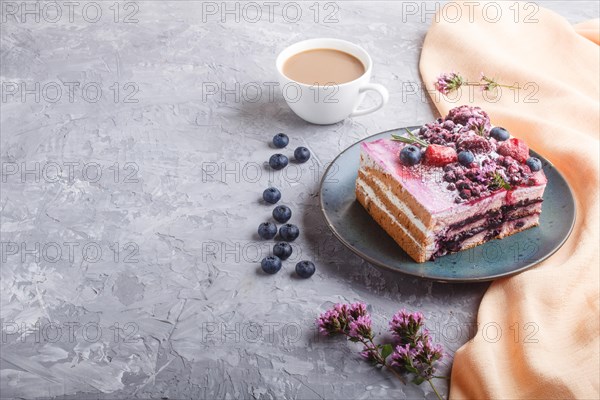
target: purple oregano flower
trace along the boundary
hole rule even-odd
[[[434,86],[436,90],[445,95],[457,90],[465,83],[464,79],[458,74],[454,72],[449,73],[444,73],[440,75],[434,83]]]
[[[358,302],[351,304],[335,304],[333,308],[321,314],[317,320],[317,325],[320,333],[327,336],[343,333],[348,334],[351,328],[351,323],[357,321],[362,317],[367,317],[370,330],[371,322],[366,310],[366,304]],[[361,324],[366,324],[365,320],[361,318]]]
[[[351,342],[361,342],[363,346],[360,356],[378,366],[386,367],[404,382],[404,376],[411,376],[413,383],[420,384],[427,380],[439,399],[442,399],[432,382],[432,378],[441,378],[434,375],[437,363],[443,356],[442,346],[433,344],[429,332],[423,328],[425,319],[422,313],[418,312],[410,313],[403,309],[397,312],[389,323],[389,328],[395,338],[395,343],[375,344],[371,318],[367,312],[365,303],[359,303],[349,304],[336,304],[333,308],[322,313],[317,320],[319,332],[325,335],[345,334]]]
[[[349,331],[348,335],[352,338],[357,339],[362,338],[369,339],[369,340],[373,338],[372,328],[372,324],[371,319],[369,315],[360,315],[357,319],[350,322],[349,327]]]
[[[443,357],[443,351],[440,345],[433,345],[428,331],[418,336],[417,340],[411,343],[396,346],[390,357],[392,366],[396,367],[402,374],[414,374],[413,382],[419,384],[434,377],[435,367],[435,363]]]
[[[424,323],[424,316],[421,312],[409,313],[404,309],[402,309],[394,315],[389,324],[390,330],[400,341],[403,344],[414,339]]]
[[[498,87],[502,87],[515,90],[520,88],[519,84],[511,85],[499,84],[496,80],[487,76],[482,72],[480,76],[480,81],[471,82],[467,79],[462,77],[459,73],[452,72],[450,73],[444,73],[440,74],[434,83],[435,89],[443,95],[447,95],[457,90],[463,86],[476,86],[481,88],[483,92],[496,90]]]

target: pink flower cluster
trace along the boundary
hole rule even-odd
[[[440,344],[433,345],[431,338],[428,331],[424,329],[421,332],[420,325],[415,332],[414,317],[409,315],[408,319],[413,320],[403,327],[392,331],[397,334],[398,329],[405,329],[406,333],[413,336],[407,337],[402,337],[400,341],[401,344],[397,345],[390,357],[392,366],[396,367],[400,372],[407,375],[412,374],[414,383],[419,384],[434,377],[435,367],[435,363],[443,358],[443,351]]]
[[[361,337],[370,338],[372,337],[371,321],[370,317],[367,313],[366,304],[358,302],[351,304],[335,304],[333,308],[320,315],[317,320],[318,329],[321,334],[330,336],[342,333],[356,339]]]
[[[424,316],[421,312],[409,313],[404,309],[402,309],[393,316],[389,324],[390,330],[400,341],[400,343],[404,344],[408,341],[412,341],[414,339],[424,323]]]
[[[369,315],[363,315],[365,316],[360,316],[355,320],[351,321],[349,325],[349,331],[348,335],[352,338],[359,338],[372,339],[373,336],[372,331],[372,324],[371,319]]]
[[[374,344],[373,339],[372,321],[364,303],[354,303],[352,304],[337,304],[331,309],[318,316],[317,323],[320,333],[329,336],[339,334],[345,334],[350,341],[362,343],[364,347],[361,352],[361,356],[377,365],[386,366],[403,375],[412,376],[412,381],[417,384],[431,380],[434,376],[436,364],[443,356],[442,346],[433,344],[429,332],[424,328],[425,316],[419,312],[410,313],[403,309],[396,313],[389,323],[389,328],[395,338],[394,343],[382,344]]]
[[[446,95],[456,90],[461,87],[464,83],[464,79],[457,73],[452,72],[450,73],[444,73],[440,75],[434,83],[434,86],[436,90],[445,95]]]

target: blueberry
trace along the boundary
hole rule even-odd
[[[299,147],[295,149],[294,153],[294,157],[297,162],[302,163],[303,163],[309,160],[311,155],[310,151],[305,147]]]
[[[301,261],[296,264],[295,270],[297,275],[302,278],[306,279],[311,277],[314,273],[316,268],[315,267],[314,263],[313,263],[309,261]]]
[[[401,150],[400,155],[400,159],[403,164],[411,166],[416,164],[420,161],[421,157],[421,151],[418,147],[411,145],[407,145]]]
[[[509,132],[505,129],[501,127],[493,127],[490,132],[490,136],[498,141],[506,141],[510,136]]]
[[[270,157],[269,162],[270,167],[276,170],[280,170],[284,168],[288,165],[288,158],[284,155],[277,153],[279,154],[275,154]]]
[[[458,162],[464,166],[469,166],[474,160],[474,155],[471,151],[465,150],[458,153]]]
[[[274,245],[273,250],[273,254],[278,257],[282,260],[286,260],[287,259],[291,256],[292,252],[292,248],[290,244],[285,242],[279,242]]]
[[[268,187],[270,188],[265,189],[263,193],[263,199],[267,202],[273,204],[277,203],[281,198],[281,193],[277,188],[273,187]]]
[[[542,169],[542,164],[540,160],[538,158],[534,157],[529,157],[526,161],[527,167],[528,165],[530,169],[533,173]]]
[[[287,135],[283,133],[277,133],[273,138],[272,142],[275,148],[284,148],[288,145],[289,141],[289,139]]]
[[[258,228],[258,232],[259,236],[263,239],[271,239],[275,237],[277,233],[277,228],[275,224],[271,222],[265,222],[260,224]]]
[[[291,217],[292,216],[292,212],[290,208],[284,205],[279,205],[273,209],[272,215],[274,219],[278,222],[283,223],[287,222]]]
[[[261,262],[261,267],[264,272],[270,274],[274,274],[278,272],[281,268],[282,266],[281,259],[276,256],[266,256]]]
[[[297,226],[292,224],[287,223],[289,224],[282,225],[279,230],[279,234],[282,240],[287,241],[294,241],[299,235],[299,230]]]

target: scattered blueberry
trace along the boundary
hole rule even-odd
[[[302,278],[306,279],[311,277],[314,273],[316,269],[314,263],[313,263],[309,261],[301,261],[296,264],[295,270],[297,275]]]
[[[281,226],[279,230],[279,234],[282,240],[289,241],[294,241],[299,235],[299,230],[297,226],[289,223]]]
[[[542,169],[542,164],[540,160],[538,158],[534,157],[529,157],[526,161],[527,167],[528,165],[530,169],[533,173]]]
[[[277,154],[272,155],[269,160],[269,163],[270,167],[276,170],[280,170],[284,168],[288,165],[288,157],[282,154],[277,153]]]
[[[413,145],[407,145],[401,150],[399,158],[403,164],[411,166],[416,164],[420,161],[421,157],[421,149]]]
[[[274,136],[272,141],[273,145],[277,148],[284,148],[288,145],[289,141],[289,139],[287,135],[283,133],[279,133]]]
[[[474,155],[471,151],[465,150],[458,153],[458,162],[464,166],[469,166],[474,160]]]
[[[506,141],[510,136],[509,132],[505,129],[501,127],[493,127],[490,132],[490,136],[498,141]]]
[[[270,274],[274,274],[278,272],[281,268],[282,266],[281,259],[276,256],[266,256],[261,262],[261,267],[264,272]]]
[[[282,260],[286,260],[287,259],[291,256],[292,252],[292,248],[290,244],[285,242],[279,242],[274,245],[273,250],[273,254],[278,257]]]
[[[273,187],[268,187],[270,188],[265,189],[263,193],[263,199],[267,202],[273,204],[277,203],[281,198],[281,193],[277,188]]]
[[[292,212],[290,208],[284,205],[279,205],[273,209],[272,215],[274,219],[278,222],[283,223],[287,222],[291,217],[292,216]]]
[[[265,222],[260,224],[258,228],[258,232],[259,236],[263,239],[271,239],[275,237],[277,233],[277,228],[275,224],[271,222]]]
[[[309,160],[311,155],[310,151],[305,147],[299,147],[295,149],[294,153],[294,157],[297,162],[302,163],[303,163]]]

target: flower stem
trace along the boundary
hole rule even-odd
[[[360,337],[358,339],[365,347],[372,354],[373,354],[375,359],[378,364],[385,365],[385,361],[382,358],[378,350],[377,351],[377,346],[373,343],[372,339],[368,339],[373,347],[369,346],[369,342],[367,342],[364,338]],[[351,336],[346,332],[341,331],[347,338],[351,338]]]
[[[403,376],[390,365],[386,364],[384,364],[388,369],[389,370],[404,384],[406,384],[406,382]]]
[[[520,89],[521,89],[519,85],[508,85],[496,83],[494,81],[494,86],[501,87],[502,87],[515,90]],[[489,83],[473,82],[464,82],[463,85],[468,86],[477,86],[481,87],[482,86],[484,87],[489,85]]]
[[[368,342],[362,338],[360,338],[361,343],[367,348],[370,349],[369,351],[374,354],[376,359],[378,363],[385,366],[385,361],[381,355],[381,354],[378,349],[378,348],[375,344],[372,339],[368,339],[370,340]],[[370,342],[371,346],[368,346]]]
[[[407,384],[403,376],[390,365],[386,363],[386,362],[380,354],[378,350],[377,352],[378,357],[381,359],[381,365],[387,367],[403,384]],[[368,339],[374,348],[378,348],[375,344],[372,339]]]
[[[443,400],[443,399],[432,382],[431,379],[427,379],[431,387],[435,393],[437,397],[439,400]]]
[[[382,365],[385,365],[385,361],[381,355],[381,354],[378,349],[378,348],[370,337],[368,342],[364,341],[361,340],[364,345],[368,347],[368,343],[370,343],[372,347],[370,348],[374,349],[378,359]]]
[[[407,384],[403,376],[390,365],[386,363],[385,359],[381,355],[376,344],[373,341],[371,337],[368,341],[363,338],[359,338],[359,340],[373,355],[377,363],[388,368],[403,384]],[[346,337],[351,338],[346,332],[343,332]]]
[[[522,88],[518,85],[514,86],[516,85],[509,85],[497,84],[497,86],[503,87],[516,90],[520,89]]]

